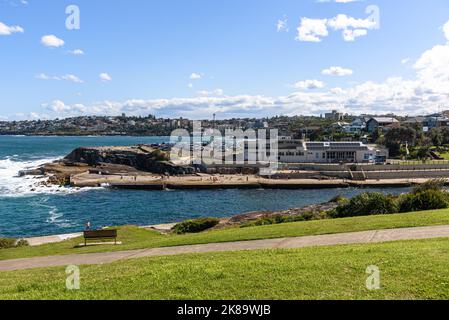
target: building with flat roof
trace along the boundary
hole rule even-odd
[[[338,121],[342,120],[344,118],[344,114],[335,110],[331,110],[333,111],[329,113],[325,113],[325,119],[333,120]]]
[[[374,145],[367,145],[361,142],[307,142],[302,140],[288,139],[279,139],[278,152],[279,162],[286,163],[370,163],[385,162],[388,157],[388,150]]]

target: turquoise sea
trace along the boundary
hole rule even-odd
[[[113,190],[104,188],[84,189],[35,187],[39,180],[31,177],[18,178],[17,173],[21,170],[35,167],[40,164],[61,158],[78,146],[103,146],[134,145],[140,143],[150,143],[169,142],[169,137],[44,137],[0,136],[0,236],[17,237],[71,233],[82,231],[85,222],[89,220],[96,227],[130,224],[147,225],[181,221],[187,219],[207,216],[222,217],[259,210],[279,210],[325,202],[337,195],[352,196],[366,190],[350,189],[310,190],[246,190],[160,191]],[[408,191],[400,189],[367,189],[385,192],[398,193]]]

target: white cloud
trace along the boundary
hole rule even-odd
[[[204,74],[199,73],[195,73],[195,72],[191,74],[190,77],[191,80],[197,80],[202,79],[203,75]]]
[[[276,23],[277,32],[283,32],[281,31],[289,32],[288,24],[288,20],[285,15],[284,18],[278,20],[277,25]]]
[[[63,81],[64,80],[71,81],[77,83],[83,83],[83,81],[78,77],[74,75],[70,74],[66,75],[65,75],[61,77]]]
[[[368,31],[364,29],[358,29],[350,30],[352,29],[347,29],[343,31],[343,39],[346,41],[350,42],[355,41],[355,39],[362,36],[366,36],[368,33]]]
[[[328,21],[328,26],[334,29],[335,30],[345,30],[350,28],[353,29],[373,29],[377,26],[375,22],[368,19],[359,19],[348,16],[344,14],[338,14],[337,16],[329,20]]]
[[[83,50],[79,49],[74,49],[76,50],[69,50],[68,53],[72,55],[83,55],[85,54]]]
[[[323,37],[327,37],[329,34],[328,28],[342,32],[343,39],[346,41],[355,41],[356,38],[367,35],[369,30],[375,29],[377,26],[376,22],[369,19],[360,19],[351,17],[344,14],[339,14],[335,17],[330,19],[318,19],[302,18],[300,26],[298,28],[298,33],[296,40],[308,42],[321,42]]]
[[[305,81],[300,81],[290,86],[292,87],[292,88],[304,90],[310,90],[323,88],[325,85],[324,83],[318,80],[303,80]]]
[[[78,76],[71,74],[69,74],[61,76],[50,76],[44,73],[42,73],[40,74],[35,76],[36,79],[43,80],[56,80],[58,81],[62,80],[71,81],[77,83],[84,83]]]
[[[345,68],[343,68],[339,66],[332,66],[332,67],[322,70],[322,74],[324,75],[341,76],[348,76],[353,74],[353,70]]]
[[[49,80],[50,78],[50,76],[46,75],[48,74],[42,73],[40,74],[35,76],[36,79],[45,80]]]
[[[100,73],[99,76],[100,80],[104,82],[112,81],[112,77],[107,73]]]
[[[401,64],[405,65],[406,64],[407,64],[412,60],[409,58],[405,58],[401,60]]]
[[[222,89],[216,89],[212,91],[208,91],[202,90],[204,91],[199,91],[196,93],[200,96],[206,97],[213,96],[221,96],[225,93],[224,92]]]
[[[46,46],[50,47],[54,47],[54,48],[63,46],[65,44],[64,40],[63,40],[59,38],[54,35],[46,35],[41,38],[41,43]]]
[[[49,104],[45,103],[40,106],[50,111],[52,111],[59,114],[84,114],[88,112],[88,108],[81,104],[66,105],[63,101],[59,100],[55,100]]]
[[[443,27],[443,30],[446,38],[449,42],[449,20]]]
[[[4,0],[4,2],[8,2],[9,4],[10,5],[16,7],[21,6],[19,5],[25,6],[29,4],[28,1],[24,0]]]
[[[60,100],[55,100],[50,104],[42,104],[42,108],[43,107],[49,110],[53,111],[57,113],[62,113],[67,111],[71,111],[73,109],[69,106],[66,106],[64,102]]]
[[[330,89],[330,93],[338,95],[339,94],[343,94],[345,92],[342,88],[338,87]]]
[[[14,33],[23,33],[24,31],[24,29],[22,27],[18,26],[9,26],[1,22],[0,23],[0,36],[5,36],[10,35]]]
[[[321,42],[321,37],[325,37],[328,36],[327,19],[316,19],[302,18],[301,23],[297,30],[298,30],[298,34],[296,40],[308,42]]]

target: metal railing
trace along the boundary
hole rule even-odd
[[[417,165],[449,165],[449,160],[389,160],[388,159],[387,164],[396,165],[405,165],[403,166],[410,165],[410,166]]]

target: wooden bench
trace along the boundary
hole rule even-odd
[[[87,241],[90,240],[111,240],[113,239],[115,244],[117,244],[117,230],[102,230],[88,231],[84,231],[84,234],[85,246],[87,246]]]

